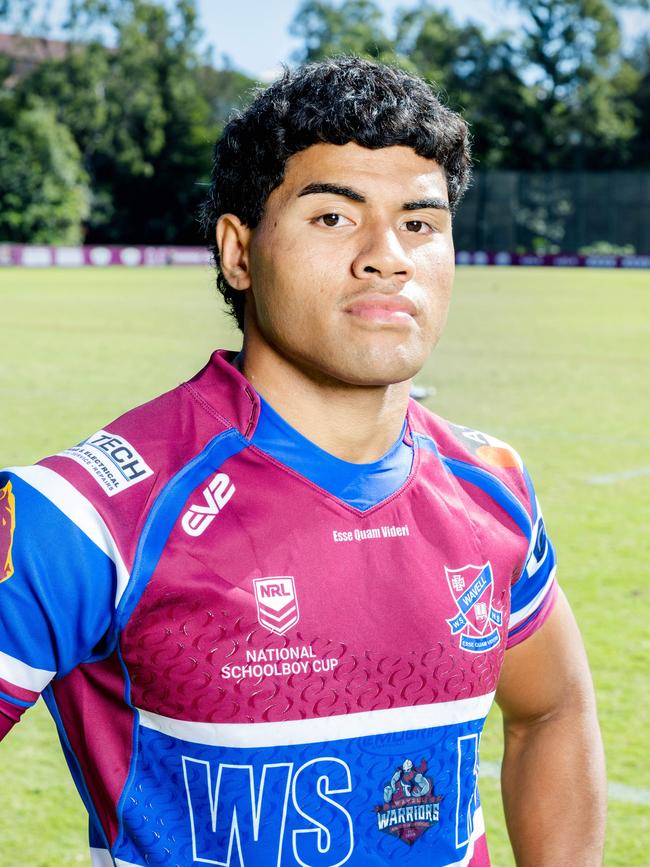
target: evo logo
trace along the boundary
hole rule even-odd
[[[263,864],[267,867],[341,867],[352,857],[354,838],[352,817],[335,796],[352,792],[352,780],[349,766],[338,758],[322,757],[308,761],[296,768],[292,762],[263,764],[261,774],[248,764],[219,764],[214,778],[215,768],[208,761],[182,756],[183,772],[190,818],[194,862],[222,867],[251,867]]]
[[[193,537],[197,537],[203,534],[207,528],[235,493],[235,485],[230,482],[229,476],[224,473],[217,473],[203,490],[204,503],[198,504],[192,504],[182,517],[182,527],[187,534]]]

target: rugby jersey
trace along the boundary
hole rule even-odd
[[[507,648],[527,638],[545,622],[556,594],[555,558],[530,479],[515,451],[491,436],[443,421],[411,400],[401,436],[387,455],[372,465],[354,465],[328,455],[291,428],[230,363],[234,354],[219,351],[193,380],[119,418],[80,443],[35,465],[0,472],[0,717],[6,730],[42,693],[58,729],[66,759],[89,814],[92,864],[121,867],[217,865],[232,867],[372,867],[386,864],[485,867],[489,861],[478,788],[479,742]]]

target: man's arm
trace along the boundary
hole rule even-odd
[[[507,825],[518,867],[598,867],[602,862],[606,809],[606,784],[603,748],[596,712],[593,687],[584,649],[577,625],[564,595],[560,592],[548,621],[531,637],[507,651],[496,697],[503,714],[505,746],[501,782]]]

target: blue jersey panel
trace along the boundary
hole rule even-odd
[[[15,530],[12,543],[13,575],[0,584],[0,650],[32,667],[66,673],[88,658],[109,627],[116,585],[115,567],[111,559],[47,498],[17,476],[10,474],[0,474],[0,487],[10,481],[15,498]]]
[[[404,441],[406,420],[398,439],[388,452],[377,461],[369,464],[357,464],[342,460],[320,448],[289,425],[264,399],[260,397],[261,407],[260,417],[252,441],[253,445],[308,479],[314,484],[355,508],[362,511],[369,509],[391,496],[405,483],[411,470],[413,458],[413,448]]]
[[[511,612],[514,613],[523,609],[532,602],[548,583],[552,572],[556,565],[556,558],[554,549],[550,541],[545,536],[543,552],[540,556],[540,560],[533,559],[534,553],[530,556],[522,575],[512,588],[511,601]],[[543,522],[539,527],[543,533]]]
[[[483,720],[433,728],[295,746],[228,748],[187,742],[143,726],[140,730],[137,769],[123,808],[123,835],[112,854],[130,864],[229,865],[233,867],[331,867],[344,863],[353,867],[372,867],[389,864],[437,867],[458,863],[466,854],[472,838],[475,813],[479,805],[477,786],[479,738]]]

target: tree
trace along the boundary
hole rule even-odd
[[[258,83],[243,73],[229,66],[222,69],[217,69],[208,64],[204,64],[198,71],[200,89],[210,108],[210,123],[219,126],[226,122],[234,110],[243,109],[251,99],[254,90]]]
[[[407,57],[414,68],[423,76],[436,84],[451,107],[462,112],[471,125],[474,159],[480,166],[517,165],[525,152],[528,101],[525,87],[517,68],[517,57],[508,33],[502,31],[489,39],[475,23],[457,24],[449,11],[436,9],[423,2],[417,8],[400,12],[397,22],[396,47],[401,57]]]
[[[203,197],[201,184],[209,175],[212,147],[218,130],[210,121],[210,108],[199,86],[198,70],[202,61],[197,49],[200,34],[193,0],[178,0],[171,12],[158,4],[132,0],[119,5],[128,7],[116,20],[118,39],[109,86],[109,102],[113,106],[117,127],[115,142],[131,159],[110,165],[110,153],[104,170],[113,192],[117,224],[129,238],[146,243],[197,243],[200,239],[196,219],[197,208]],[[104,237],[110,236],[110,225],[104,228]],[[129,152],[131,141],[136,146]]]
[[[315,60],[338,54],[351,54],[395,62],[404,68],[417,72],[436,85],[443,100],[453,108],[462,111],[472,127],[474,157],[483,166],[498,166],[505,160],[511,166],[525,160],[525,142],[531,101],[517,69],[518,58],[508,33],[500,33],[489,39],[476,24],[458,25],[449,11],[436,9],[429,2],[422,2],[415,7],[397,12],[394,36],[389,38],[380,8],[368,0],[348,0],[337,6],[316,0],[307,0],[299,10],[291,28],[293,33],[303,38],[305,45],[297,60]]]
[[[532,125],[529,145],[532,165],[541,168],[608,168],[619,164],[634,133],[634,112],[632,97],[639,79],[631,65],[622,58],[620,26],[616,16],[617,7],[645,4],[613,2],[609,0],[511,0],[524,15],[524,33],[520,48],[522,62],[537,103],[530,115]]]
[[[636,167],[650,167],[650,150],[647,145],[650,140],[650,35],[644,35],[638,42],[629,61],[640,77],[632,99],[636,120],[635,136],[630,143],[630,155],[629,162]]]
[[[304,40],[304,47],[295,55],[298,62],[312,62],[339,54],[351,54],[371,59],[390,62],[397,59],[393,44],[383,28],[383,12],[372,0],[344,0],[338,7],[324,0],[304,0],[290,26],[290,33]]]
[[[202,87],[200,71],[204,60],[197,48],[200,36],[194,0],[178,0],[170,7],[145,0],[70,0],[67,27],[73,38],[67,58],[42,64],[17,87],[17,97],[26,105],[36,93],[55,110],[58,121],[72,130],[92,185],[93,198],[88,227],[89,242],[194,243],[201,241],[195,216],[204,191],[200,185],[209,175],[212,147],[219,128]],[[97,29],[112,32],[110,48],[92,38]]]
[[[90,196],[85,173],[82,168],[79,151],[69,130],[57,121],[54,112],[42,103],[18,110],[13,99],[5,94],[0,101],[0,238],[5,241],[37,243],[80,243],[82,236],[82,222],[88,215]]]

